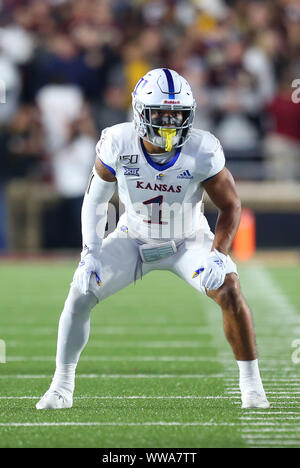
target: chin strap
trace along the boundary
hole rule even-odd
[[[162,137],[166,139],[165,150],[168,152],[172,150],[173,144],[173,137],[176,136],[176,129],[174,129],[162,128],[162,133],[160,128],[158,131],[158,132]]]

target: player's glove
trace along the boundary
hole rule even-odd
[[[81,293],[85,295],[88,293],[89,287],[89,283],[92,275],[94,274],[96,278],[97,283],[99,287],[101,286],[100,271],[100,259],[95,253],[91,251],[87,247],[83,249],[81,255],[81,260],[77,269],[75,272],[73,281],[76,286]]]
[[[228,256],[220,252],[215,248],[208,256],[202,266],[201,271],[203,271],[201,281],[201,285],[208,290],[215,290],[219,288],[223,283],[225,279],[226,273],[226,268],[228,260]]]

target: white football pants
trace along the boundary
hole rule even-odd
[[[60,319],[59,327],[57,353],[57,366],[69,364],[77,364],[80,354],[88,340],[90,328],[90,313],[93,307],[99,302],[122,289],[153,270],[168,270],[180,277],[200,292],[205,293],[200,283],[200,276],[193,277],[193,273],[200,267],[202,262],[210,251],[214,237],[208,226],[194,237],[181,242],[176,253],[164,259],[148,263],[142,263],[140,258],[139,249],[140,243],[135,239],[130,238],[128,234],[120,231],[119,227],[103,241],[100,260],[101,264],[101,286],[99,287],[93,274],[90,281],[90,292],[86,295],[81,295],[73,283]],[[237,273],[237,267],[230,257],[227,266],[227,273]]]

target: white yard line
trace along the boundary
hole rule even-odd
[[[293,434],[296,430],[292,428],[285,428],[280,427],[275,430],[272,428],[267,427],[265,428],[260,428],[258,433],[262,434],[269,434],[265,436],[268,437],[272,440],[274,436],[280,438],[281,433],[282,434],[288,434],[292,432]],[[260,435],[258,434],[256,434],[254,429],[248,427],[244,427],[243,429],[243,433],[249,437],[258,436]],[[298,432],[300,430],[300,426],[298,426],[297,428]]]
[[[297,416],[294,415],[290,416],[284,415],[278,416],[280,415],[274,415],[274,416],[267,414],[269,415],[261,416],[257,416],[241,417],[242,422],[247,421],[271,421],[276,420],[280,423],[283,418],[284,420],[285,421],[296,421],[300,420],[300,414]]]
[[[89,396],[75,397],[75,400],[86,399],[104,400],[107,399],[145,399],[194,399],[205,400],[214,399],[225,399],[232,400],[233,404],[240,405],[240,397],[238,396],[220,395],[212,396],[207,396]],[[294,397],[284,397],[277,399],[272,400],[270,397],[270,402],[276,402],[280,401],[280,404],[285,406],[277,406],[276,404],[276,409],[284,409],[288,408],[295,409],[299,407],[298,402],[293,402],[285,403],[284,400],[289,400]],[[0,396],[0,400],[36,399],[41,398],[41,396],[37,397],[31,396]],[[268,414],[272,414],[271,410],[268,410]],[[251,414],[257,414],[256,410],[255,412]],[[300,414],[299,412],[294,414]],[[261,414],[266,414],[265,412]],[[236,402],[233,400],[237,400]]]
[[[270,409],[268,411],[268,418],[270,414],[271,415],[275,415],[273,414],[280,415],[296,415],[300,416],[300,411],[296,412],[297,411],[278,411]],[[256,410],[255,413],[255,415],[262,415],[266,416],[266,411],[260,411]],[[254,413],[253,412],[252,410],[246,410],[244,415],[248,415],[252,417]],[[244,419],[244,416],[243,417]]]
[[[75,378],[96,379],[100,378],[107,379],[166,379],[170,378],[181,379],[207,379],[211,378],[214,379],[218,379],[223,378],[223,374],[106,374],[78,374]],[[54,375],[38,374],[29,375],[21,374],[8,374],[6,375],[0,375],[0,379],[39,379],[52,378]]]
[[[254,441],[254,439],[265,440],[270,440],[268,435],[260,434],[254,434],[250,436]],[[291,438],[291,436],[286,433],[287,434],[282,433],[282,434],[273,435],[272,439],[274,440],[279,439],[285,439],[290,440]],[[298,442],[299,444],[299,441]]]
[[[54,426],[108,426],[161,426],[181,426],[185,427],[190,426],[198,426],[202,427],[209,426],[217,427],[224,426],[240,426],[244,424],[240,422],[227,423],[225,422],[214,422],[210,421],[206,422],[199,422],[195,421],[191,422],[165,422],[161,421],[155,422],[154,421],[141,423],[135,422],[73,422],[69,421],[67,422],[44,422],[24,423],[16,422],[4,423],[0,423],[0,427],[40,427],[47,426],[45,427]],[[289,423],[285,423],[281,426],[292,426],[296,429],[300,429],[299,427]],[[267,423],[268,426],[273,426],[277,424],[271,423]],[[264,424],[256,423],[252,423],[256,426],[259,426]],[[253,425],[250,422],[249,425]]]
[[[296,439],[297,440],[288,440],[290,441],[282,440],[279,441],[266,439],[261,440],[257,440],[252,438],[249,438],[247,443],[251,444],[252,448],[254,448],[258,446],[268,447],[269,446],[274,446],[278,447],[278,445],[283,446],[291,447],[295,447],[299,448],[300,446],[300,441]]]
[[[129,356],[131,357],[124,356],[82,356],[79,361],[112,362],[167,362],[215,362],[216,358],[214,357],[209,357],[197,356],[195,357],[187,356]],[[22,356],[11,356],[7,358],[7,362],[55,362],[55,356],[28,356],[30,357]]]
[[[277,382],[282,383],[295,382],[300,384],[300,380],[299,375],[295,374],[290,376],[288,377],[290,378],[284,378],[278,377],[271,378],[265,377],[264,379],[264,383],[266,382],[274,384]],[[232,378],[225,377],[225,380],[229,382],[229,381],[234,382],[234,381],[237,382],[237,380]],[[273,370],[274,372],[274,367]]]
[[[89,349],[96,348],[147,348],[151,349],[168,348],[166,349],[173,348],[190,348],[205,349],[206,351],[211,348],[203,344],[202,344],[200,340],[196,341],[192,341],[188,340],[184,341],[144,341],[122,340],[115,341],[113,342],[109,340],[101,342],[91,339],[89,343]],[[15,341],[6,340],[7,348],[28,348],[30,349],[38,347],[51,347],[55,346],[56,342],[53,338],[48,340],[39,341],[33,340],[35,341],[21,340]]]
[[[203,422],[166,422],[160,421],[156,422],[150,421],[152,422],[145,422],[141,423],[135,422],[58,422],[24,423],[15,422],[7,423],[0,423],[0,427],[48,427],[55,426],[53,427],[62,426],[66,427],[69,426],[104,426],[114,426],[118,427],[131,426],[143,427],[152,426],[176,426],[189,427],[222,426],[236,426],[236,423],[225,423]]]
[[[232,397],[220,395],[212,396],[157,396],[133,395],[131,396],[84,396],[74,397],[74,400],[140,400],[138,399],[145,400],[179,400],[183,399],[190,400],[209,400],[228,399],[232,399]],[[32,400],[39,399],[42,397],[40,396],[0,396],[0,400],[25,400],[27,399]]]
[[[178,335],[182,336],[187,335],[206,335],[208,332],[207,327],[192,326],[179,326],[181,327],[168,326],[164,327],[160,326],[148,326],[146,327],[138,325],[133,326],[91,326],[91,337],[95,338],[97,336],[106,335],[131,336],[129,335],[143,336],[160,334],[161,335]],[[53,326],[41,327],[37,326],[33,328],[25,329],[20,327],[10,326],[1,326],[2,333],[6,335],[16,335],[20,336],[24,335],[29,336],[54,335],[57,331],[57,326]]]
[[[272,392],[274,391],[268,391],[268,395],[288,395],[293,396],[291,395],[296,395],[300,394],[300,391],[295,391],[293,390],[289,392],[285,391],[278,391]],[[226,393],[231,394],[240,394],[240,391],[236,390],[230,390]]]
[[[130,426],[135,426],[139,427],[148,426],[166,426],[199,427],[203,427],[238,426],[242,425],[238,422],[236,423],[214,422],[199,422],[195,421],[191,422],[179,422],[175,421],[167,422],[162,421],[152,422],[154,421],[141,423],[135,422],[74,422],[68,421],[66,422],[44,422],[24,423],[16,422],[4,423],[0,423],[0,427],[41,427],[78,426],[115,426],[119,427]]]

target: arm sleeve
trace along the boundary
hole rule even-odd
[[[81,217],[82,225],[82,240],[84,249],[88,248],[88,250],[98,255],[104,238],[107,216],[108,203],[114,193],[116,186],[116,182],[108,182],[99,177],[94,168],[93,169],[85,195],[82,207],[82,213]]]
[[[96,152],[97,156],[101,161],[110,171],[116,177],[117,165],[117,154],[110,128],[107,128],[102,131],[100,139],[96,146]]]

